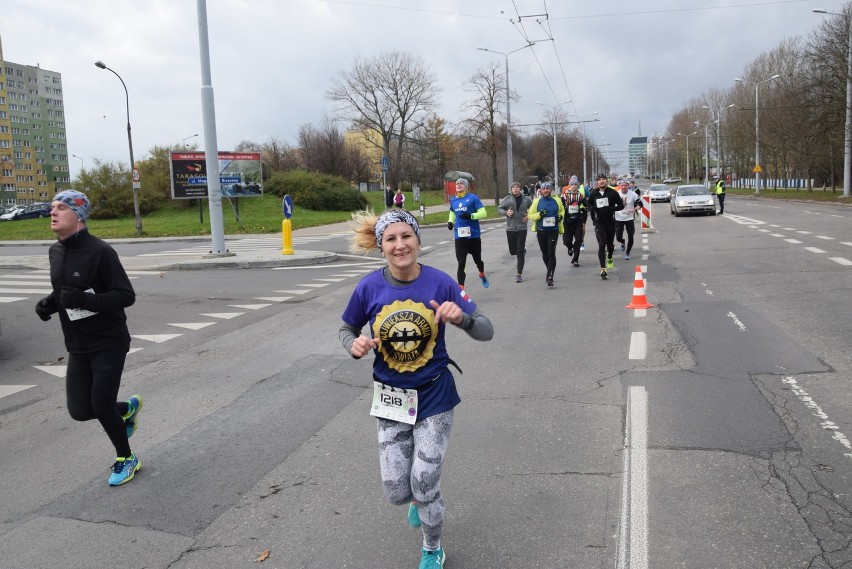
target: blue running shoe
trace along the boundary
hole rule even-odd
[[[109,478],[108,482],[110,486],[117,486],[128,482],[134,478],[135,474],[141,467],[141,463],[134,453],[130,457],[124,458],[117,458],[112,468],[112,472]]]
[[[442,548],[432,551],[423,548],[419,569],[440,569],[444,566],[446,559],[446,554]]]
[[[412,501],[409,506],[407,521],[408,525],[412,528],[417,528],[421,527],[421,522],[417,508],[415,502]]]
[[[483,275],[480,277],[482,282],[482,286],[487,289],[490,285],[488,278],[484,275]]]
[[[143,405],[143,400],[141,396],[137,394],[135,394],[127,401],[128,411],[123,417],[127,431],[127,437],[130,438],[135,432],[138,426],[138,413],[140,412]]]

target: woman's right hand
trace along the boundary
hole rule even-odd
[[[351,350],[352,355],[357,358],[361,358],[367,355],[371,351],[378,348],[380,340],[371,338],[364,335],[362,335],[354,340]]]

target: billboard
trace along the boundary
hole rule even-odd
[[[220,151],[218,155],[219,171],[222,197],[248,197],[259,196],[263,194],[261,167],[261,154],[257,152],[230,152]],[[208,197],[206,162],[205,152],[170,152],[170,164],[171,194],[173,199],[203,199]]]

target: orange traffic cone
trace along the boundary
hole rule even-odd
[[[648,302],[645,289],[645,283],[640,266],[636,266],[636,273],[635,271],[633,298],[630,304],[626,305],[626,308],[633,309],[646,309],[654,306]]]

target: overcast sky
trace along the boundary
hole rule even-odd
[[[626,169],[626,147],[632,136],[662,134],[674,112],[709,89],[729,87],[752,59],[778,46],[783,37],[808,36],[827,16],[811,13],[815,7],[841,13],[845,2],[838,0],[584,0],[431,0],[207,0],[207,11],[219,150],[229,150],[242,140],[263,142],[275,137],[295,144],[299,125],[317,123],[334,110],[324,95],[341,71],[350,69],[356,55],[369,57],[396,49],[424,57],[441,86],[439,114],[451,122],[459,120],[461,103],[471,96],[462,88],[472,74],[492,61],[505,65],[504,56],[477,50],[479,46],[504,53],[523,47],[528,40],[548,40],[509,55],[510,86],[521,98],[511,106],[513,124],[541,123],[544,108],[535,101],[556,104],[572,98],[568,111],[584,117],[598,111],[599,122],[585,125],[596,143],[609,142],[610,161]],[[2,0],[0,27],[5,60],[37,66],[62,73],[69,162],[73,176],[83,164],[89,168],[95,159],[128,162],[124,92],[116,76],[93,65],[99,59],[122,76],[129,91],[134,153],[138,161],[155,145],[181,144],[186,137],[202,146],[202,128],[197,3],[191,0]]]

